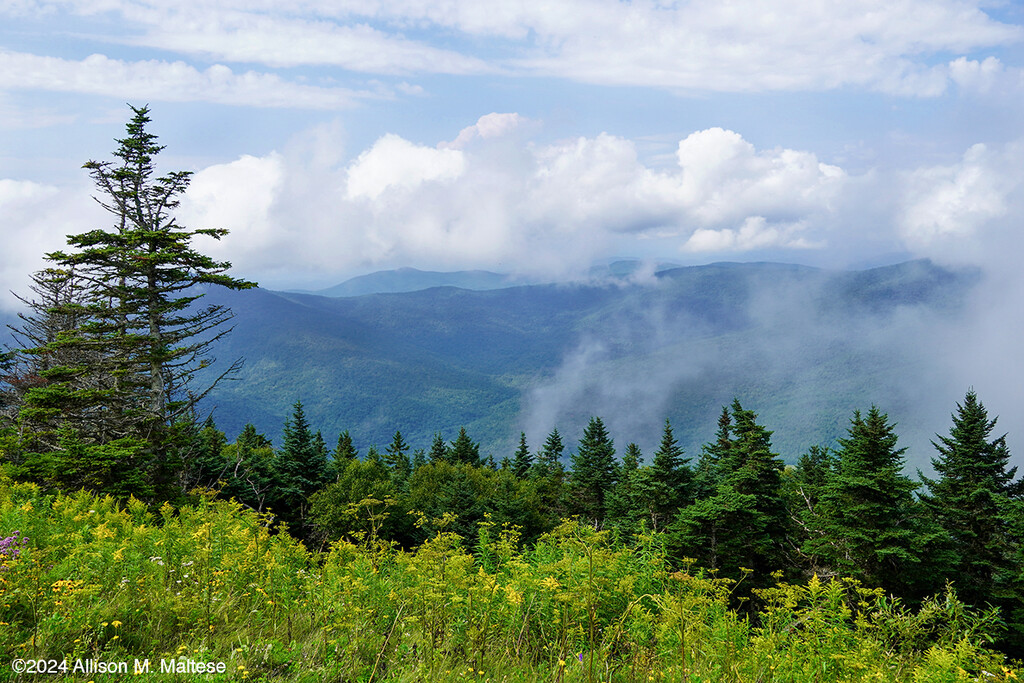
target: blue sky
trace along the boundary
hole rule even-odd
[[[196,246],[235,264],[236,273],[275,288],[317,288],[372,270],[402,266],[438,269],[482,268],[547,278],[582,273],[596,259],[631,256],[684,263],[766,259],[841,267],[926,256],[949,263],[1010,263],[1019,251],[1024,202],[1024,12],[1023,3],[938,0],[631,2],[336,1],[312,0],[177,2],[0,0],[0,305],[8,307],[46,251],[61,247],[64,235],[110,223],[91,200],[84,161],[108,159],[130,113],[125,103],[151,106],[154,130],[166,146],[161,168],[196,172],[179,217],[185,225],[226,227],[233,232],[222,243]]]

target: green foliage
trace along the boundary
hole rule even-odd
[[[1010,455],[1004,436],[990,438],[997,419],[989,419],[985,408],[973,390],[969,390],[953,417],[949,436],[939,436],[934,445],[940,455],[931,462],[938,476],[935,480],[921,476],[929,491],[920,497],[928,515],[941,527],[949,539],[948,562],[942,571],[958,588],[958,592],[969,602],[982,605],[985,601],[1004,602],[1011,596],[1007,583],[1016,564],[1012,549],[1014,545],[1007,516],[1010,506],[1009,499],[1016,494],[1019,486],[1012,481],[1017,469],[1008,467]]]
[[[451,442],[451,446],[447,453],[447,457],[451,462],[459,464],[466,464],[474,466],[480,466],[483,462],[480,455],[479,444],[472,441],[469,437],[465,427],[461,427],[457,438]]]
[[[35,278],[36,290],[53,296],[34,305],[36,316],[24,318],[23,337],[36,344],[22,351],[34,358],[38,384],[21,393],[19,419],[32,434],[31,449],[41,453],[63,451],[64,428],[71,429],[86,448],[104,448],[103,457],[134,456],[135,449],[107,445],[135,438],[148,453],[149,494],[165,499],[181,494],[176,482],[195,404],[217,384],[217,377],[203,389],[192,387],[198,372],[210,365],[209,347],[228,331],[222,325],[231,318],[230,310],[218,304],[200,308],[198,285],[216,285],[237,290],[256,286],[225,274],[231,264],[214,260],[193,249],[190,242],[199,235],[220,239],[227,231],[213,228],[185,230],[171,216],[190,181],[190,172],[174,172],[156,178],[154,160],[163,148],[146,128],[150,121],[147,107],[136,108],[114,153],[119,163],[89,161],[86,165],[99,193],[97,200],[115,219],[112,230],[96,229],[66,238],[71,250],[47,254],[52,267]],[[133,471],[137,460],[125,460],[124,467]],[[104,481],[104,477],[89,476],[89,482]]]
[[[483,521],[474,556],[443,524],[414,551],[402,551],[367,536],[360,545],[341,540],[318,559],[286,534],[270,534],[266,519],[233,503],[203,499],[196,505],[153,512],[134,499],[125,506],[90,494],[44,496],[36,486],[0,480],[0,527],[29,540],[16,554],[0,558],[0,599],[5,604],[0,634],[2,658],[131,660],[138,657],[224,661],[230,673],[212,680],[312,681],[591,681],[998,681],[1014,681],[1017,672],[986,646],[999,624],[991,612],[972,612],[950,590],[914,610],[851,581],[809,582],[806,587],[779,583],[755,593],[753,614],[745,617],[728,607],[735,582],[667,567],[665,550],[656,536],[642,536],[636,546],[623,547],[589,525],[568,521],[524,551],[516,528]],[[135,680],[131,673],[103,680]]]
[[[670,421],[666,419],[661,442],[658,449],[655,453],[650,474],[651,484],[649,513],[653,530],[660,530],[667,526],[674,517],[677,510],[693,500],[693,474],[688,466],[689,458],[684,458],[683,450],[678,444],[673,432]]]
[[[738,577],[743,569],[752,570],[762,577],[785,566],[785,546],[789,528],[781,486],[782,462],[772,450],[769,431],[757,423],[756,414],[743,408],[737,399],[733,401],[730,415],[723,412],[716,441],[703,450],[708,482],[718,482],[714,493],[680,510],[669,531],[673,548],[680,556],[694,558],[703,566],[722,570],[723,575]]]
[[[918,486],[902,473],[904,449],[896,447],[898,438],[886,415],[873,405],[865,418],[857,410],[851,420],[848,438],[841,440],[835,468],[829,472],[817,506],[816,532],[804,545],[808,552],[824,559],[835,574],[850,576],[904,595],[912,593],[913,579],[919,578],[927,530],[913,495]]]
[[[273,463],[274,484],[273,491],[274,498],[272,506],[285,522],[297,527],[304,523],[309,497],[331,480],[326,451],[321,438],[318,444],[307,420],[300,400],[294,404],[292,417],[285,423],[283,443]]]
[[[592,417],[580,441],[578,450],[572,459],[572,469],[569,482],[571,505],[571,511],[599,525],[603,524],[608,512],[606,499],[610,494],[616,478],[615,448],[600,417]]]
[[[521,432],[519,445],[514,455],[511,465],[512,469],[516,476],[522,479],[528,476],[534,463],[534,458],[530,452],[527,444],[525,432]]]

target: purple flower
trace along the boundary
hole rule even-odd
[[[21,548],[28,544],[28,539],[20,537],[20,531],[16,530],[12,535],[4,538],[0,538],[0,560],[12,560],[18,557]]]

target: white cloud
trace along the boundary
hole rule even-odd
[[[1018,235],[1021,212],[1021,191],[1024,187],[1024,143],[1019,141],[1002,147],[992,148],[983,144],[976,144],[969,148],[958,162],[950,165],[921,167],[906,174],[904,181],[903,204],[899,219],[899,231],[906,244],[920,253],[961,259],[978,257],[980,253],[1019,252]],[[1012,217],[1019,225],[1009,227],[1003,219]],[[1004,249],[992,250],[993,240],[1004,245]]]
[[[679,185],[684,204],[694,219],[707,226],[741,222],[752,216],[762,216],[773,220],[791,222],[804,214],[829,210],[831,202],[844,185],[846,174],[839,167],[820,162],[813,153],[788,149],[757,150],[737,133],[719,128],[713,128],[691,134],[678,144],[677,157],[681,172]]]
[[[171,62],[152,60],[129,62],[95,54],[78,61],[0,50],[0,89],[28,89],[91,94],[157,101],[200,101],[242,106],[334,109],[352,107],[358,99],[371,95],[340,88],[329,88],[291,83],[275,75],[255,72],[236,73],[226,66],[215,65],[201,71],[181,61]]]
[[[439,148],[461,149],[476,139],[487,139],[504,136],[521,126],[525,119],[516,113],[490,113],[479,118],[475,124],[462,129],[457,137],[451,142],[440,143]]]
[[[372,148],[362,153],[350,167],[348,177],[347,194],[350,199],[376,199],[387,190],[394,188],[409,190],[429,181],[453,181],[465,171],[465,159],[459,150],[434,149],[413,144],[396,135],[388,134],[379,139]]]
[[[321,19],[297,19],[285,14],[272,15],[260,12],[209,10],[197,12],[192,8],[170,6],[151,10],[147,15],[148,29],[144,35],[131,39],[131,43],[189,54],[199,54],[231,62],[257,63],[275,67],[292,67],[302,65],[333,66],[355,71],[378,74],[427,73],[470,74],[496,71],[480,59],[386,33],[364,23],[339,24]]]
[[[983,92],[989,91],[998,78],[1005,73],[1005,69],[1000,60],[994,57],[988,57],[982,61],[969,60],[965,57],[961,57],[949,63],[949,70],[950,78],[961,88]]]
[[[633,141],[607,134],[540,145],[520,138],[517,114],[491,114],[462,131],[460,149],[419,145],[389,133],[347,163],[328,154],[316,162],[306,153],[271,154],[260,159],[249,157],[197,173],[185,205],[189,224],[216,225],[234,231],[218,248],[247,274],[269,268],[276,283],[300,272],[335,278],[346,270],[401,265],[460,268],[486,268],[540,274],[582,271],[612,248],[631,249],[637,239],[650,238],[670,249],[743,252],[766,247],[803,248],[819,245],[829,234],[833,200],[849,180],[841,169],[819,162],[813,153],[786,149],[758,150],[736,133],[719,129],[696,132],[681,142],[677,169],[654,170],[640,161]]]
[[[128,0],[103,4],[102,9],[123,19],[133,33],[113,40],[233,62],[281,67],[316,65],[377,74],[437,73],[454,74],[504,73],[565,78],[589,83],[724,92],[827,90],[852,86],[900,95],[933,96],[944,92],[950,80],[974,79],[967,63],[933,64],[936,56],[966,54],[1021,42],[1022,27],[993,20],[979,0],[864,0],[842,3],[736,0],[732,2],[675,3],[604,0],[564,0],[553,3],[482,2],[478,0],[405,0],[401,2],[308,0],[275,3],[234,0],[212,4],[199,0],[164,3]],[[98,17],[97,2],[77,0],[19,4]]]
[[[97,227],[106,227],[105,215],[89,197],[84,187],[64,188],[22,180],[0,179],[0,241],[4,245],[0,252],[0,281],[5,285],[0,291],[0,309],[15,310],[20,307],[11,291],[27,296],[31,273],[45,267],[44,254],[66,247],[65,235],[81,233]]]
[[[682,247],[683,251],[696,253],[705,252],[742,252],[773,247],[798,248],[812,248],[816,245],[797,235],[805,227],[801,224],[783,224],[769,225],[764,216],[752,216],[745,219],[739,229],[699,229],[694,232]]]

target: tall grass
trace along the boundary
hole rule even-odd
[[[204,680],[327,681],[919,681],[1006,681],[1016,677],[1001,656],[984,648],[999,624],[995,614],[969,612],[951,591],[911,611],[881,593],[847,581],[783,584],[754,592],[756,603],[740,612],[732,608],[737,583],[696,570],[671,571],[656,536],[643,537],[636,547],[620,547],[607,534],[569,520],[529,549],[521,548],[516,530],[485,524],[472,554],[459,536],[444,530],[451,519],[429,520],[438,533],[413,552],[404,552],[370,534],[358,545],[341,541],[324,554],[312,554],[285,533],[269,534],[266,519],[231,502],[203,498],[199,505],[151,513],[137,500],[124,505],[85,493],[44,497],[35,486],[0,479],[0,537],[23,537],[19,552],[0,555],[0,678],[13,675],[8,667],[13,658],[120,661],[171,658],[226,662],[227,672],[197,677]],[[135,680],[129,675],[41,676],[39,680]],[[162,680],[196,680],[196,675],[156,674]]]

